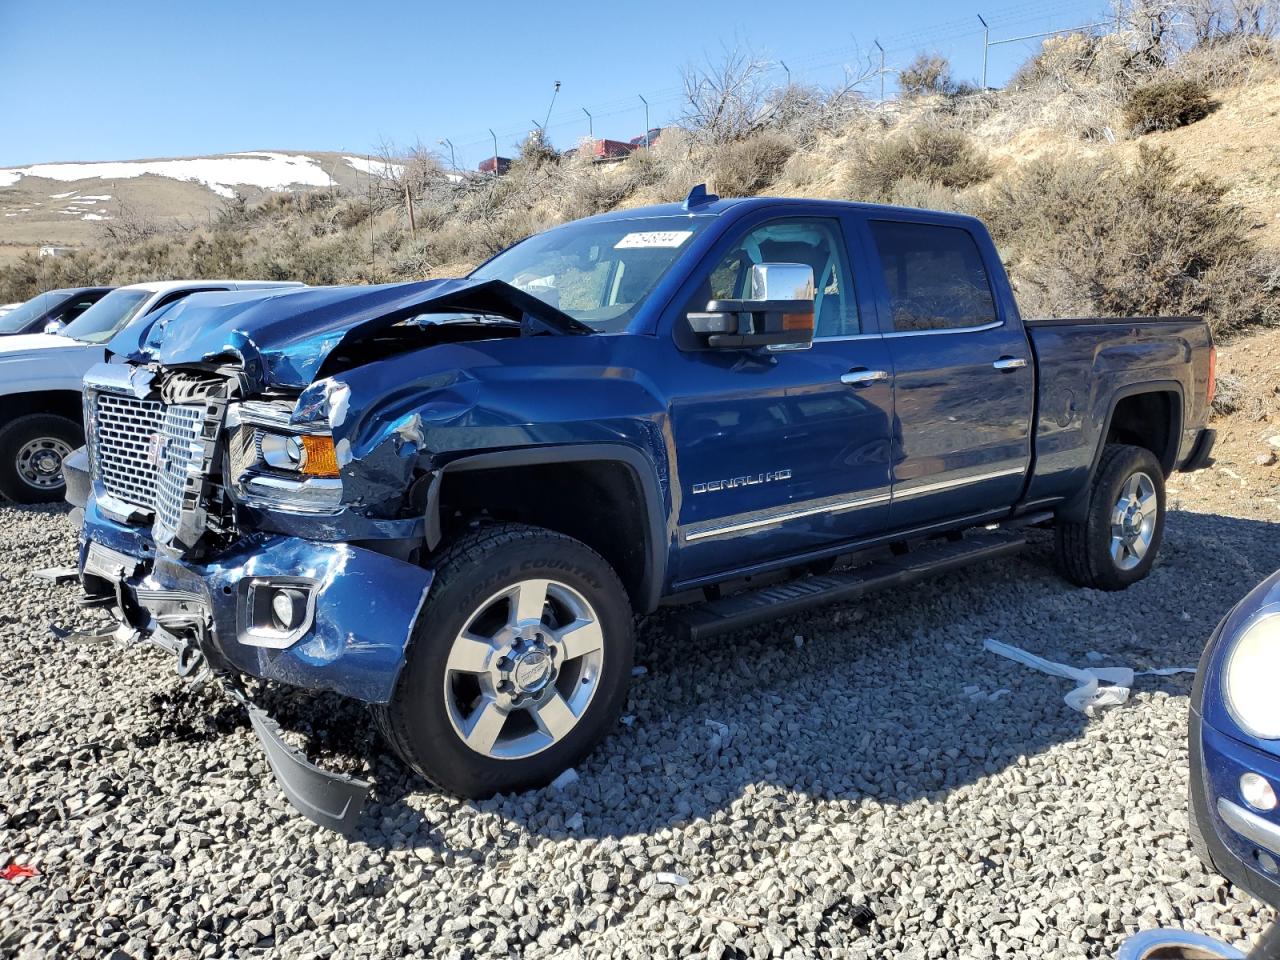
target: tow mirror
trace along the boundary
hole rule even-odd
[[[814,274],[810,266],[792,263],[762,263],[752,267],[749,299],[711,300],[704,311],[688,313],[687,318],[693,332],[704,338],[708,347],[715,348],[783,347],[801,348],[811,344],[814,333]]]

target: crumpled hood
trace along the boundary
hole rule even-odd
[[[136,331],[127,330],[110,344],[112,352],[136,361],[174,365],[237,361],[253,385],[301,389],[313,381],[327,356],[343,344],[384,329],[404,319],[425,313],[458,311],[492,314],[560,333],[587,333],[591,329],[533,296],[498,280],[449,279],[374,286],[298,288],[265,296],[262,291],[214,292],[192,295],[158,314],[154,322]]]

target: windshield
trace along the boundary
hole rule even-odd
[[[79,316],[62,330],[62,335],[82,342],[103,343],[109,340],[135,316],[152,293],[145,290],[120,288],[109,293]]]
[[[0,315],[0,333],[14,333],[22,331],[26,326],[56,306],[69,295],[64,290],[54,290],[39,294],[8,313]]]
[[[573,223],[532,237],[507,250],[472,273],[473,278],[503,280],[603,333],[623,330],[696,233],[710,221],[704,217],[674,216]]]

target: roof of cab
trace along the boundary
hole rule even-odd
[[[765,196],[761,197],[718,199],[686,208],[683,202],[671,203],[610,211],[585,219],[594,222],[680,216],[686,217],[721,216],[731,211],[742,213],[761,208],[772,207],[778,208],[823,206],[839,210],[855,210],[887,216],[917,217],[921,214],[971,223],[975,218],[960,213],[841,200]]]

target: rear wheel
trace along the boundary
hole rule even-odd
[[[633,657],[633,618],[626,592],[609,564],[584,544],[550,530],[507,524],[483,529],[461,540],[441,557],[427,603],[421,611],[393,699],[374,711],[384,735],[408,764],[435,784],[463,796],[477,797],[541,786],[586,754],[610,730],[623,705]]]
[[[1059,521],[1057,525],[1056,550],[1059,569],[1072,583],[1104,590],[1120,590],[1145,577],[1153,566],[1162,541],[1165,518],[1165,495],[1163,471],[1153,452],[1141,447],[1109,443],[1104,449],[1092,481],[1085,520],[1079,523]]]
[[[84,442],[81,426],[73,420],[53,414],[30,414],[11,421],[0,432],[0,493],[19,504],[60,501],[65,495],[65,483],[62,473],[62,463],[67,456]]]

